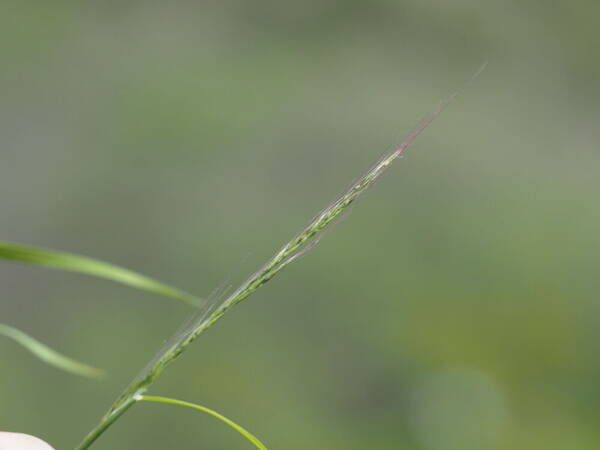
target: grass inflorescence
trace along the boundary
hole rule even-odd
[[[221,318],[228,310],[246,299],[262,286],[267,283],[286,267],[318,243],[326,229],[351,207],[356,200],[389,168],[391,164],[403,155],[406,150],[414,141],[455,97],[454,94],[432,114],[421,122],[409,136],[402,142],[400,146],[382,158],[353,184],[335,201],[328,206],[307,225],[303,230],[287,243],[264,265],[221,302],[213,305],[206,304],[205,307],[182,333],[177,334],[175,338],[125,390],[94,429],[87,435],[77,449],[84,450],[88,448],[123,414],[140,399],[169,364],[173,362],[198,337]]]

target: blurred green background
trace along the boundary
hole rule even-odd
[[[384,152],[392,148],[442,99],[465,83],[484,60],[490,65],[354,210],[316,249],[217,324],[165,373],[151,392],[209,405],[247,427],[274,449],[374,450],[600,449],[600,317],[598,265],[599,239],[600,2],[589,0],[570,1],[380,0],[97,2],[4,0],[0,4],[0,239],[80,253],[129,267],[202,295],[239,281],[255,269]],[[38,434],[59,449],[73,448],[190,312],[184,305],[97,279],[0,262],[0,318],[65,353],[110,371],[105,383],[76,378],[42,364],[11,342],[0,340],[0,429]],[[144,404],[136,406],[94,446],[100,449],[249,449],[247,441],[210,417],[175,407]]]

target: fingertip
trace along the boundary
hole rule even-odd
[[[40,439],[33,436],[21,433],[4,432],[0,432],[0,450],[54,450],[50,445]]]

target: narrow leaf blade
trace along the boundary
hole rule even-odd
[[[105,373],[101,370],[75,360],[59,353],[25,333],[15,328],[5,324],[0,323],[0,335],[7,337],[11,339],[24,347],[42,361],[57,368],[76,375],[95,378],[103,377]]]
[[[203,406],[180,400],[173,399],[165,397],[148,396],[144,395],[138,395],[136,398],[137,401],[145,401],[170,404],[192,408],[206,413],[225,423],[234,429],[255,445],[259,450],[267,450],[266,446],[248,431],[231,420],[213,410]]]
[[[197,297],[138,273],[109,263],[78,255],[46,249],[30,247],[0,241],[0,259],[68,271],[76,272],[109,280],[167,297],[179,300],[195,306],[199,304],[201,300]]]

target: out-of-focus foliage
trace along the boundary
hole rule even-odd
[[[0,259],[21,263],[81,273],[121,283],[132,287],[179,300],[194,305],[200,304],[200,300],[191,295],[130,270],[88,257],[60,252],[47,249],[29,247],[0,241]]]
[[[39,359],[47,364],[72,374],[86,377],[97,378],[104,376],[104,372],[101,370],[80,362],[61,354],[23,332],[5,324],[0,323],[0,336],[13,340]]]
[[[598,2],[415,1],[193,2],[39,2],[10,0],[0,3],[0,202],[3,208],[0,239],[91,255],[135,269],[202,296],[240,279],[256,268],[380,155],[396,144],[438,101],[464,83],[485,59],[489,67],[317,249],[208,332],[158,382],[155,393],[196,400],[229,414],[263,439],[269,448],[345,450],[596,449],[600,444],[597,272],[600,216],[597,204],[600,82]],[[17,346],[1,344],[0,421],[3,429],[38,434],[57,448],[72,448],[189,313],[183,305],[98,280],[1,263],[0,318],[71,354],[84,355],[112,374],[102,385],[63,375],[26,357]],[[134,408],[95,445],[100,449],[249,448],[235,433],[194,414],[167,408]]]

